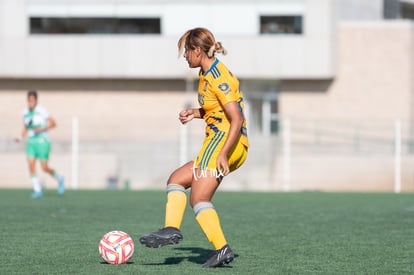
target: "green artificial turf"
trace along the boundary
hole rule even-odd
[[[200,268],[200,264],[207,260],[213,251],[212,245],[208,242],[195,220],[192,210],[188,206],[181,229],[184,235],[183,243],[154,250],[141,246],[138,241],[140,235],[161,228],[164,221],[165,193],[160,191],[68,191],[62,198],[52,190],[46,191],[44,198],[34,200],[29,197],[31,191],[0,189],[0,223],[1,227],[0,242],[0,274],[198,274],[395,274],[414,273],[414,194],[358,193],[283,193],[217,192],[213,201],[221,219],[222,226],[228,241],[237,256],[230,266],[213,270]],[[115,266],[104,263],[99,256],[98,245],[100,239],[107,231],[120,230],[129,233],[135,242],[135,252],[128,264]]]

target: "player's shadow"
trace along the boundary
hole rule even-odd
[[[177,257],[167,258],[165,262],[170,262],[170,264],[175,264],[179,263],[185,259],[191,262],[198,264],[202,264],[206,262],[214,253],[215,251],[210,249],[206,249],[197,247],[177,247],[179,248],[174,248],[174,250],[183,251],[187,251],[194,255],[187,257]],[[174,262],[174,259],[180,260],[178,262]],[[235,254],[235,258],[238,257],[238,254]],[[228,266],[226,267],[230,267],[232,266]]]
[[[181,251],[185,251],[196,255],[192,255],[188,257],[181,257],[189,261],[194,263],[201,264],[208,260],[214,252],[214,250],[201,248],[197,247],[176,247],[178,248],[174,248],[174,250]]]
[[[187,256],[169,257],[165,259],[163,263],[151,264],[144,264],[147,265],[174,265],[179,264],[184,261],[187,260],[189,261],[200,265],[204,263],[212,256],[215,251],[210,249],[206,249],[197,247],[180,247],[178,248],[174,248],[174,250],[181,251],[186,251],[196,255]],[[235,258],[238,257],[238,254],[235,254]],[[227,266],[225,267],[230,267],[231,269],[231,266]]]

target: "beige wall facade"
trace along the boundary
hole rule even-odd
[[[329,154],[313,151],[312,145],[308,146],[298,154],[292,156],[292,185],[300,189],[364,191],[392,191],[400,172],[402,191],[414,191],[414,167],[411,144],[413,139],[414,87],[414,25],[412,21],[379,22],[359,23],[352,22],[340,24],[338,31],[337,68],[335,78],[316,81],[297,80],[293,81],[281,81],[280,106],[280,115],[293,121],[298,120],[329,123],[335,127],[325,130],[328,142],[333,149]],[[303,143],[316,144],[324,138],[324,134],[305,135],[302,127],[292,131],[293,148]],[[397,120],[401,121],[402,151],[401,155],[396,155],[395,139],[397,134],[394,127]],[[324,131],[322,126],[314,132]],[[345,153],[340,150],[346,146]],[[396,162],[400,157],[401,165]]]
[[[333,80],[309,81],[282,81],[280,99],[280,111],[283,116],[296,116],[319,119],[326,118],[344,120],[388,120],[392,121],[396,119],[411,121],[413,117],[414,95],[414,23],[410,21],[385,21],[376,23],[341,23],[338,30],[337,67],[336,74]]]

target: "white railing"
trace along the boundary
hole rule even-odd
[[[374,122],[321,120],[278,117],[279,131],[268,136],[250,132],[250,146],[248,160],[241,168],[226,179],[220,188],[231,190],[295,191],[304,190],[344,191],[372,191],[401,192],[414,190],[414,182],[411,182],[414,171],[414,148],[408,123],[399,120]],[[67,176],[69,187],[74,189],[83,188],[107,188],[115,179],[118,188],[126,186],[136,189],[162,189],[170,173],[180,165],[196,156],[204,136],[202,123],[179,126],[176,133],[160,138],[146,138],[134,140],[99,138],[98,134],[93,140],[89,134],[85,140],[85,131],[95,131],[98,126],[95,119],[81,121],[74,117],[69,121],[60,123],[65,127],[72,127],[69,138],[58,138],[53,140],[53,149],[50,163]],[[24,158],[24,146],[13,142],[10,135],[3,135],[0,141],[0,187],[30,187],[27,180],[28,174]],[[2,129],[7,129],[7,125],[2,125]]]

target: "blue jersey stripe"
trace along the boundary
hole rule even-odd
[[[213,139],[209,145],[212,145],[207,148],[206,149],[204,158],[202,160],[202,165],[200,166],[204,167],[201,169],[207,169],[208,167],[208,165],[211,159],[212,153],[217,147],[221,140],[222,139],[217,138],[213,138]]]
[[[221,74],[217,67],[216,67],[211,70],[212,74],[215,79],[219,77]]]
[[[203,155],[200,162],[200,169],[204,170],[206,167],[206,161],[208,153],[213,146],[214,148],[214,145],[216,141],[216,137],[217,135],[215,134],[212,139],[209,143],[205,149],[205,152],[204,150]],[[208,161],[207,162],[208,164]]]
[[[211,148],[206,149],[206,152],[207,154],[203,161],[203,167],[207,168],[212,156],[218,145],[219,145],[223,138],[225,133],[224,132],[220,132],[214,136],[212,141],[214,141],[210,147]]]
[[[204,161],[206,157],[207,153],[207,152],[214,143],[214,136],[213,139],[210,141],[202,155],[200,163],[200,169],[204,170],[205,166],[204,168]]]

